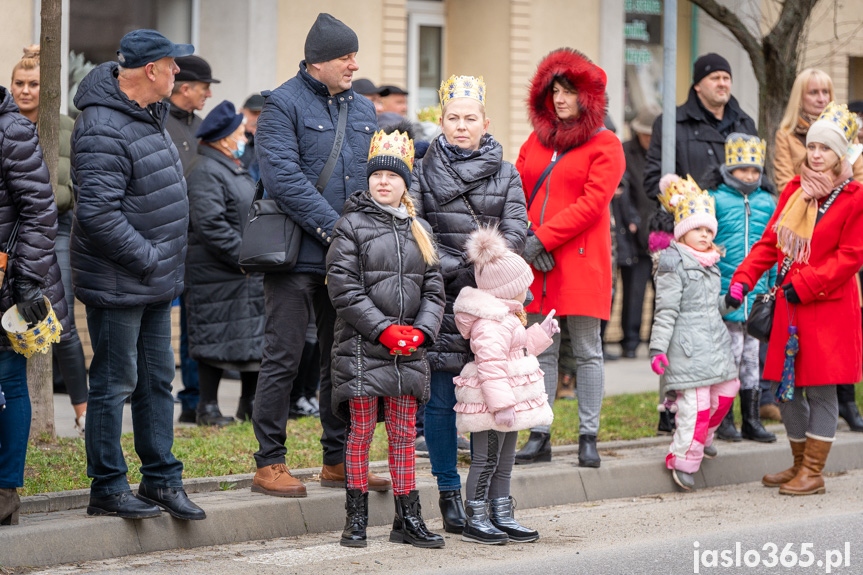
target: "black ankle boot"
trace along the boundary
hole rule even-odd
[[[841,402],[838,404],[839,410],[839,416],[847,422],[851,431],[859,432],[863,432],[863,420],[854,401],[848,402]]]
[[[251,421],[252,419],[254,403],[254,395],[248,397],[242,396],[240,397],[236,414],[236,419],[241,422],[246,421]]]
[[[741,409],[742,413],[741,434],[743,438],[759,442],[768,443],[776,441],[776,436],[765,429],[760,420],[760,389],[751,389],[749,390],[740,390]]]
[[[0,525],[18,525],[19,519],[20,499],[16,488],[0,488]]]
[[[346,512],[346,518],[345,527],[341,536],[340,545],[347,547],[367,547],[367,535],[366,531],[368,523],[368,492],[363,492],[359,489],[347,489],[345,506]]]
[[[733,404],[715,432],[715,437],[727,441],[738,442],[742,441],[742,437],[735,427],[734,423]]]
[[[508,534],[498,528],[490,521],[488,505],[490,504],[488,500],[470,500],[465,502],[467,520],[462,535],[462,541],[475,542],[488,545],[501,545],[506,544],[509,540]]]
[[[524,527],[517,522],[514,517],[515,502],[511,496],[496,498],[491,500],[491,523],[498,529],[507,534],[510,541],[515,542],[531,542],[539,539],[539,533],[535,530]]]
[[[217,402],[207,402],[209,403],[200,402],[196,411],[196,421],[198,426],[215,426],[222,427],[231,424],[235,420],[231,417],[222,415]]]
[[[439,548],[445,545],[443,538],[439,535],[428,531],[421,515],[421,506],[419,500],[419,494],[416,489],[405,495],[394,495],[396,514],[390,536],[390,542],[410,544],[416,547],[425,548]]]
[[[596,447],[596,435],[579,435],[578,467],[600,468],[601,460]]]
[[[531,431],[528,440],[522,448],[515,455],[515,464],[529,464],[539,462],[550,462],[552,455],[550,440],[550,433],[537,432]]]
[[[461,496],[460,490],[454,490],[440,491],[439,505],[445,532],[459,534],[463,531],[466,519],[464,508]]]

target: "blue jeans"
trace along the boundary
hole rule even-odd
[[[91,496],[100,497],[128,491],[127,468],[120,443],[124,402],[131,395],[132,413],[135,449],[141,460],[142,482],[155,488],[181,487],[182,464],[171,452],[173,441],[173,399],[170,388],[175,373],[171,337],[170,302],[124,308],[99,308],[87,306],[87,316],[93,354],[90,370],[90,386],[85,435],[87,458],[87,474],[92,479]]]
[[[455,490],[461,488],[461,480],[457,470],[457,442],[456,413],[453,409],[456,403],[453,380],[456,374],[438,371],[431,373],[430,392],[430,398],[425,407],[425,415],[424,432],[433,474],[437,481],[439,491]]]
[[[198,362],[190,357],[188,351],[188,333],[186,311],[184,299],[181,295],[179,299],[180,315],[180,357],[181,375],[184,389],[177,394],[183,411],[196,410],[200,397],[199,385],[198,366]]]
[[[0,488],[15,488],[23,486],[25,462],[31,419],[31,409],[26,376],[26,357],[11,351],[0,351],[0,384],[6,400],[6,408],[0,412]]]

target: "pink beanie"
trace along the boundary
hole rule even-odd
[[[534,280],[533,272],[530,266],[519,256],[507,248],[504,238],[495,227],[485,227],[475,231],[471,234],[466,247],[469,260],[475,264],[475,277],[478,288],[500,298],[512,299],[526,291]]]

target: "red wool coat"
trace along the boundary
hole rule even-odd
[[[531,86],[529,101],[529,114],[534,131],[522,147],[516,164],[528,200],[540,176],[550,162],[555,149],[559,153],[570,150],[556,165],[537,193],[527,213],[531,228],[543,245],[554,256],[555,266],[548,274],[534,269],[534,281],[530,289],[535,299],[526,311],[546,314],[554,308],[559,315],[580,315],[609,319],[612,299],[611,245],[609,204],[625,170],[625,162],[622,144],[613,132],[602,129],[606,109],[605,73],[577,51],[562,48],[549,54],[539,65]],[[565,76],[578,91],[579,117],[570,123],[557,120],[551,96],[555,76]]]
[[[854,276],[863,264],[863,185],[852,181],[843,190],[815,228],[811,242],[811,252],[808,264],[793,264],[783,283],[791,281],[802,303],[797,305],[788,305],[782,290],[778,291],[764,377],[770,380],[780,380],[784,362],[784,351],[788,336],[789,314],[793,314],[793,325],[797,325],[800,347],[795,362],[795,384],[799,386],[826,385],[856,383],[863,378],[861,319],[859,289]],[[762,237],[735,272],[731,281],[753,286],[761,275],[772,266],[783,261],[784,255],[776,246],[775,224],[790,197],[800,188],[800,177],[795,175],[781,194],[777,208]]]

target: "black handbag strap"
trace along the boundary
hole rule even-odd
[[[343,101],[339,109],[339,116],[336,134],[331,152],[327,161],[319,176],[315,186],[318,192],[322,194],[327,183],[332,175],[342,147],[344,139],[348,112],[348,106],[347,101]]]
[[[839,194],[851,180],[851,177],[834,189],[824,202],[819,208],[816,217],[815,225],[817,225],[837,198]],[[774,286],[774,290],[780,287],[793,262],[791,258],[786,256],[783,261],[777,274]]]
[[[529,210],[540,188],[553,169],[557,162],[571,150],[567,150],[561,154],[554,153],[551,161],[542,173],[537,181],[531,194],[527,202],[527,209]]]
[[[11,256],[11,253],[15,246],[17,242],[17,236],[21,221],[20,218],[16,220],[9,237],[7,240],[5,248],[1,251],[3,251]]]

